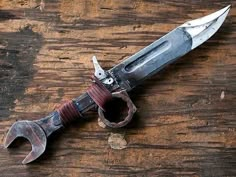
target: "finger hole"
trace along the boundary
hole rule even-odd
[[[112,93],[112,99],[105,104],[105,112],[100,108],[99,107],[98,111],[100,118],[103,122],[105,124],[109,127],[114,128],[118,128],[123,127],[128,124],[131,120],[133,116],[133,115],[136,111],[136,107],[135,106],[132,102],[128,95],[125,91],[120,91],[122,92],[118,92]]]
[[[123,99],[115,97],[112,98],[112,99],[105,104],[105,108],[104,117],[106,117],[107,120],[112,123],[118,123],[124,121],[125,119],[128,115],[128,108],[127,104]]]

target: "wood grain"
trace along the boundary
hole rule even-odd
[[[11,124],[17,120],[23,119],[34,120],[43,116],[52,111],[55,105],[63,100],[73,98],[83,93],[90,84],[90,77],[93,72],[91,57],[95,54],[103,67],[108,69],[160,37],[172,29],[188,20],[201,17],[232,3],[232,8],[229,15],[221,29],[207,42],[158,74],[133,91],[131,96],[138,109],[136,116],[128,127],[118,130],[103,129],[98,125],[96,112],[87,115],[88,120],[76,122],[50,138],[45,154],[34,163],[25,166],[20,163],[30,150],[29,142],[21,142],[19,146],[7,150],[0,146],[0,176],[6,177],[19,176],[53,176],[57,177],[98,176],[212,176],[236,176],[236,69],[236,47],[236,13],[235,8],[236,2],[232,0],[225,1],[221,0],[201,1],[173,0],[168,1],[156,0],[136,0],[132,1],[104,0],[99,1],[85,0],[46,0],[42,1],[36,0],[0,0],[0,137],[2,145],[6,133]],[[108,138],[111,132],[124,134],[128,143],[126,148],[121,150],[111,149],[108,144]]]

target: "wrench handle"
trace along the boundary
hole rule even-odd
[[[96,106],[96,105],[89,95],[86,93],[85,93],[80,96],[66,103],[61,106],[56,110],[47,116],[41,119],[33,121],[36,123],[42,128],[48,138],[53,132],[54,132],[60,129],[68,124],[72,121],[74,120],[82,117],[82,114]]]
[[[57,111],[58,112],[63,125],[66,125],[75,119],[83,117],[82,116],[82,114],[95,107],[95,103],[87,93],[85,93],[80,96],[62,105]]]
[[[105,110],[105,103],[110,100],[112,99],[112,95],[110,91],[105,87],[99,79],[94,76],[93,79],[93,83],[89,88],[86,93],[72,100],[73,101],[68,102],[58,109],[58,112],[60,116],[61,120],[63,124],[64,125],[70,122],[76,118],[81,117],[83,113],[93,108],[97,105],[100,109]]]

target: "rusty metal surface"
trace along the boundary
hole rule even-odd
[[[125,110],[119,109],[121,105],[118,104],[120,103],[117,103],[113,105],[111,102],[107,101],[106,104],[107,105],[112,108],[110,110],[108,109],[104,109],[106,110],[105,112],[100,108],[98,108],[98,113],[101,120],[104,124],[111,128],[120,128],[126,126],[132,119],[134,115],[134,114],[137,110],[136,106],[134,104],[130,98],[126,91],[119,91],[117,92],[113,92],[112,94],[112,98],[115,99],[120,99],[124,102],[125,102]],[[121,115],[123,114],[118,112],[120,111],[126,111],[127,115]],[[107,116],[104,114],[106,113],[110,114]],[[116,102],[118,100],[112,100]],[[117,111],[114,113],[112,112]],[[119,115],[114,115],[117,114]],[[110,104],[112,105],[109,105]],[[116,117],[118,118],[115,118]]]
[[[32,121],[19,121],[14,123],[8,133],[4,143],[4,147],[7,148],[15,139],[19,137],[23,137],[27,139],[30,143],[32,147],[32,149],[31,151],[25,158],[22,162],[24,164],[28,163],[35,160],[36,159],[45,151],[47,142],[47,137],[43,129],[36,123]]]
[[[61,113],[64,113],[63,109],[61,107],[60,111],[56,111],[52,113],[44,118],[35,121],[31,121],[25,120],[15,122],[10,128],[6,135],[4,143],[4,148],[7,148],[12,145],[14,141],[18,138],[23,138],[27,139],[30,143],[32,148],[31,152],[26,156],[22,162],[22,164],[27,164],[39,158],[44,152],[46,148],[47,142],[48,137],[54,132],[57,131],[63,127],[63,123],[64,123],[69,120],[62,120],[64,119],[63,114],[61,119]],[[75,118],[70,114],[65,117],[68,119],[69,115],[73,117],[69,119]],[[67,103],[63,108],[67,107]]]

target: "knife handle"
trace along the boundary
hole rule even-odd
[[[80,96],[66,103],[60,107],[57,111],[59,114],[62,124],[65,125],[69,123],[75,119],[83,117],[82,115],[86,112],[98,106],[98,112],[99,116],[105,125],[111,128],[118,128],[126,126],[131,120],[134,114],[137,110],[126,91],[122,90],[123,91],[117,91],[112,93],[96,78],[94,78],[94,82],[87,91],[87,92]],[[118,116],[111,113],[118,110],[123,112],[125,110],[121,110],[122,105],[118,105],[114,106],[110,109],[113,104],[112,102],[116,102],[119,98],[118,104],[121,101],[125,103],[126,116],[121,116],[122,113],[118,113],[120,117],[116,118]]]

